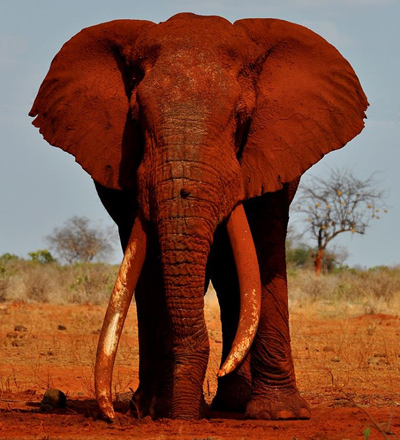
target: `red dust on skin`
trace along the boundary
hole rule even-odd
[[[209,353],[209,342],[204,316],[204,288],[210,280],[215,284],[223,313],[224,353],[229,353],[234,337],[232,330],[239,320],[239,275],[246,271],[235,267],[230,243],[226,238],[226,222],[235,207],[243,203],[255,247],[261,280],[261,302],[260,323],[248,357],[251,363],[252,383],[242,385],[251,389],[246,415],[253,418],[309,418],[308,406],[297,390],[289,338],[286,273],[284,250],[289,206],[302,173],[329,152],[342,147],[361,131],[368,103],[353,69],[334,47],[313,32],[301,26],[275,19],[243,19],[232,24],[223,18],[179,14],[160,24],[137,20],[118,20],[84,29],[65,44],[55,58],[34,102],[30,115],[48,142],[74,155],[77,161],[92,177],[101,200],[118,226],[124,250],[137,215],[144,215],[149,237],[146,257],[135,293],[138,306],[141,358],[139,391],[136,396],[144,415],[198,420],[204,413],[203,385]],[[222,406],[232,396],[221,391],[218,395]],[[219,280],[219,270],[226,272],[226,280]],[[251,273],[258,272],[253,263]]]

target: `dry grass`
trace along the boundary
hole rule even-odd
[[[304,309],[304,308],[325,314],[353,316],[366,313],[370,314],[381,313],[400,314],[400,267],[391,268],[382,267],[363,271],[351,269],[344,270],[337,273],[317,276],[310,270],[288,271],[290,310]],[[0,301],[23,301],[27,302],[64,304],[79,303],[104,304],[108,299],[117,275],[118,267],[102,263],[90,264],[61,265],[57,263],[42,264],[38,262],[19,260],[0,261]]]
[[[400,315],[400,268],[381,267],[363,271],[351,269],[332,274],[322,275],[318,277],[310,270],[304,270],[288,274],[290,305],[291,309],[306,308],[324,314],[352,316],[363,314],[387,313],[395,315]]]
[[[389,314],[400,315],[400,268],[382,267],[364,271],[351,269],[344,270],[337,273],[322,275],[317,278],[312,270],[288,271],[290,310],[305,309],[328,316],[353,316],[364,314],[388,313]],[[42,264],[38,262],[12,259],[8,261],[0,261],[0,301],[14,302],[19,301],[38,303],[71,304],[104,304],[108,299],[117,275],[118,267],[103,263],[89,264],[61,265],[57,263]]]
[[[47,302],[58,304],[79,303],[86,303],[99,304],[104,303],[108,299],[117,275],[118,267],[100,263],[92,264],[79,264],[62,266],[57,263],[42,264],[37,262],[19,260],[17,261],[0,262],[0,301],[21,301],[42,303]]]

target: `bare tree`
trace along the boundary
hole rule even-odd
[[[308,224],[306,229],[317,241],[317,248],[312,254],[316,274],[320,274],[325,251],[329,243],[340,234],[346,232],[364,234],[371,220],[380,218],[381,213],[387,213],[386,206],[384,202],[385,192],[379,188],[379,182],[375,178],[374,174],[364,180],[357,179],[349,170],[332,169],[326,178],[310,176],[305,184],[301,185],[297,202],[297,211],[303,214]]]
[[[54,229],[52,233],[44,238],[48,243],[50,248],[59,256],[61,260],[65,261],[70,264],[76,262],[89,262],[95,259],[107,259],[113,251],[113,246],[112,244],[115,234],[107,228],[95,227],[91,227],[89,219],[85,217],[75,216],[66,221],[63,227]]]
[[[304,241],[304,234],[302,231],[301,233],[294,229],[293,224],[289,223],[286,240],[286,261],[289,269],[307,268],[311,268],[315,262],[313,260],[314,250],[312,246]],[[327,272],[331,272],[340,266],[342,266],[348,255],[347,249],[341,246],[334,245],[325,251],[322,263],[321,269]]]

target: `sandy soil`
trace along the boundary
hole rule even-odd
[[[303,309],[292,311],[291,324],[293,351],[299,388],[312,406],[312,420],[273,422],[241,420],[240,415],[216,414],[210,419],[197,422],[186,422],[167,420],[135,419],[129,415],[126,400],[128,391],[137,387],[138,352],[136,319],[134,307],[130,311],[118,354],[114,376],[114,393],[120,423],[111,425],[97,419],[98,412],[93,392],[93,367],[98,334],[104,314],[104,307],[89,305],[78,306],[36,305],[22,303],[0,304],[0,439],[109,439],[114,438],[151,439],[236,439],[240,440],[265,439],[365,439],[370,428],[370,439],[386,438],[393,439],[400,435],[400,343],[400,318],[389,315],[366,315],[351,317],[330,316]],[[212,352],[205,384],[205,397],[210,401],[215,393],[216,375],[221,348],[221,338],[218,309],[214,296],[207,299],[207,317]],[[38,407],[47,388],[58,388],[67,394],[67,408],[42,413]]]

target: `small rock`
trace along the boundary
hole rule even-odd
[[[338,357],[334,357],[330,360],[333,362],[338,363],[340,362],[340,358]]]
[[[43,398],[40,404],[40,410],[43,412],[49,411],[56,408],[62,408],[66,407],[66,398],[65,394],[61,391],[56,389],[48,389],[45,393]]]
[[[18,333],[14,332],[10,332],[8,333],[7,333],[6,337],[9,338],[10,338],[14,339],[18,337]]]
[[[17,325],[14,327],[14,331],[19,332],[24,331],[22,332],[26,332],[28,330],[25,326],[21,325]]]
[[[368,364],[371,365],[378,365],[376,366],[380,365],[380,361],[379,358],[375,357],[372,357],[368,359]]]
[[[58,325],[58,330],[62,331],[67,329],[66,328],[64,325],[63,325]]]
[[[329,346],[324,346],[323,348],[323,352],[333,352],[334,350],[334,348]]]
[[[25,344],[20,340],[13,340],[11,344],[12,346],[17,347],[23,346]]]

